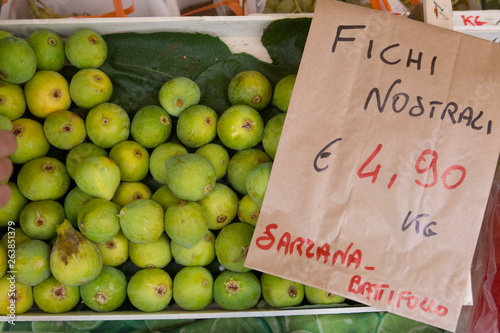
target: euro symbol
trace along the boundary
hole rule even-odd
[[[316,156],[313,164],[314,168],[317,172],[321,172],[326,170],[329,166],[328,164],[322,168],[318,167],[318,159],[323,159],[331,157],[331,153],[326,151],[330,146],[337,142],[341,140],[341,138],[337,138],[332,141],[322,148]]]

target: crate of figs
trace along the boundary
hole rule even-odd
[[[318,314],[366,312],[362,325],[374,328],[382,318],[379,311],[334,294],[245,267],[245,260],[267,187],[310,24],[311,17],[276,19],[265,18],[259,36],[246,36],[267,54],[268,58],[263,60],[246,52],[235,51],[236,38],[225,39],[210,33],[170,31],[157,21],[153,31],[112,31],[98,18],[96,27],[87,24],[87,20],[52,20],[48,23],[21,27],[20,23],[0,23],[0,128],[14,133],[18,148],[10,158],[15,168],[7,183],[11,190],[11,199],[0,210],[0,312],[6,321],[15,314],[17,320],[88,320],[89,315],[114,320],[133,314],[133,319],[153,319],[271,316],[286,314]],[[241,23],[237,20],[219,18],[221,29],[229,31]],[[131,28],[144,28],[144,23],[131,19]]]

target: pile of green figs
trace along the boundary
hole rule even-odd
[[[219,116],[212,108],[199,104],[201,92],[196,82],[186,77],[174,77],[163,83],[156,100],[138,110],[131,116],[119,105],[110,102],[114,84],[100,67],[107,58],[107,44],[100,34],[90,29],[78,29],[64,40],[57,34],[48,30],[37,30],[25,39],[0,31],[0,129],[12,131],[19,147],[10,158],[17,170],[7,182],[12,194],[10,201],[0,209],[0,225],[3,235],[0,245],[0,314],[23,313],[31,309],[52,313],[61,313],[80,308],[102,312],[123,309],[124,304],[144,312],[162,311],[168,306],[177,306],[185,310],[202,310],[212,303],[225,310],[243,310],[253,308],[262,298],[273,307],[295,306],[307,301],[311,304],[342,303],[345,298],[272,275],[260,273],[245,267],[245,260],[265,194],[296,75],[287,75],[274,88],[263,74],[252,70],[243,71],[233,77],[228,87],[228,97],[232,105]],[[259,111],[270,103],[282,111],[265,123]],[[68,63],[78,69],[69,81],[59,72]],[[144,180],[151,176],[160,187],[151,190]],[[75,108],[88,110],[84,114],[71,111]],[[60,153],[55,157],[48,152],[55,148]]]

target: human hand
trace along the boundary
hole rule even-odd
[[[0,183],[8,179],[12,173],[13,169],[13,165],[9,158],[10,155],[16,150],[17,146],[17,142],[15,137],[10,131],[6,130],[0,130]],[[10,199],[11,195],[11,191],[9,186],[5,184],[0,184],[0,208],[4,206]]]

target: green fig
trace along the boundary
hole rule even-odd
[[[321,289],[306,285],[304,289],[306,298],[310,303],[314,305],[321,304],[339,304],[344,302],[345,297],[340,296]]]
[[[292,94],[297,75],[295,74],[291,74],[284,77],[276,84],[273,94],[272,100],[272,104],[282,111],[287,112]]]
[[[98,312],[107,312],[115,310],[123,304],[127,295],[127,281],[123,272],[112,266],[103,266],[101,272],[95,279],[84,285],[80,286],[80,293],[82,301],[91,309]]]
[[[56,159],[51,157],[39,157],[25,163],[21,168],[18,174],[17,183],[22,194],[31,201],[48,200],[55,200],[64,196],[69,189],[70,183],[70,178],[63,163]]]
[[[216,183],[212,191],[204,198],[197,202],[206,210],[208,222],[208,228],[212,230],[217,230],[221,229],[226,225],[233,221],[237,214],[238,200],[237,194],[229,187],[221,183]]]
[[[129,257],[134,264],[141,268],[165,268],[172,258],[170,246],[170,240],[164,231],[157,240],[147,244],[139,244],[131,242],[129,244]]]
[[[119,142],[127,140],[130,133],[130,120],[128,115],[124,109],[113,103],[103,103],[97,105],[90,110],[86,118],[86,128],[89,139],[98,146],[105,149],[111,148]]]
[[[89,195],[82,191],[77,187],[75,187],[69,191],[66,196],[64,200],[64,210],[66,217],[75,228],[78,228],[78,214],[84,204],[89,201],[96,197]]]
[[[66,79],[59,73],[55,71],[41,70],[43,71],[37,71],[33,76],[24,86],[24,90],[27,106],[30,111],[34,116],[45,119],[52,113],[59,111],[64,111],[69,109],[71,103],[71,99],[69,91],[69,85]]]
[[[0,207],[0,226],[5,227],[9,224],[9,221],[17,222],[19,220],[22,209],[30,202],[20,191],[16,183],[10,181],[6,184],[10,187],[11,193],[11,198],[4,207]]]
[[[35,53],[37,62],[37,70],[47,70],[58,71],[62,69],[66,60],[64,49],[64,42],[58,34],[52,31],[43,29],[39,29],[31,33],[28,38],[27,41]]]
[[[68,38],[65,45],[65,54],[70,63],[74,66],[80,69],[83,68],[97,68],[101,66],[107,58],[108,52],[107,44],[106,43],[100,34],[93,30],[89,29],[78,29],[71,34]]]
[[[103,265],[101,256],[95,244],[84,237],[81,233],[74,229],[69,221],[67,219],[57,227],[57,238],[50,255],[50,269],[53,275],[59,282],[72,286],[77,286],[86,284],[96,278],[101,272]]]
[[[149,168],[151,174],[156,181],[161,184],[167,184],[165,165],[165,161],[170,157],[182,154],[187,154],[188,152],[186,148],[180,144],[171,142],[166,142],[156,147],[150,155]]]
[[[256,148],[251,148],[245,150],[239,151],[235,153],[229,162],[227,173],[229,182],[232,187],[241,194],[247,194],[246,183],[246,178],[249,172],[256,166],[262,163],[271,162],[271,158],[267,154],[261,150]]]
[[[216,255],[218,260],[226,269],[237,272],[246,272],[252,270],[244,266],[246,257],[250,246],[254,230],[254,227],[246,223],[240,222],[234,222],[224,227],[217,236],[215,245]]]
[[[31,79],[36,72],[37,62],[35,53],[27,41],[21,38],[11,36],[11,37],[0,38],[0,78],[9,83],[20,84],[24,83]]]
[[[66,156],[66,164],[67,172],[73,180],[75,176],[75,170],[78,165],[84,158],[92,156],[103,156],[108,157],[108,152],[104,149],[92,143],[85,142],[78,145],[71,149]]]
[[[272,117],[265,125],[262,141],[262,144],[265,152],[274,160],[281,135],[282,129],[284,125],[286,114],[282,113]]]
[[[0,245],[0,278],[2,278],[5,274],[7,272],[8,264],[8,254],[7,250],[4,246]],[[10,252],[13,253],[14,251]]]
[[[121,182],[116,191],[111,201],[122,207],[128,204],[133,201],[143,199],[151,199],[152,193],[148,186],[143,183],[139,182]]]
[[[7,37],[10,37],[15,36],[13,34],[9,32],[4,30],[0,30],[0,39]]]
[[[35,158],[44,156],[49,152],[50,145],[44,134],[43,127],[38,121],[26,118],[20,118],[12,121],[12,132],[16,138],[17,144],[17,149],[10,157],[11,161],[16,164],[23,164]]]
[[[194,81],[186,77],[175,77],[163,84],[159,92],[159,101],[162,107],[172,116],[179,117],[183,111],[192,106],[197,105],[201,97],[200,87]]]
[[[178,138],[186,147],[197,148],[211,142],[217,136],[217,123],[218,115],[212,108],[202,105],[194,105],[182,112],[178,119],[176,129]]]
[[[7,117],[8,119],[12,121],[22,117],[26,109],[26,103],[23,90],[20,85],[14,84],[1,80],[0,81],[0,115]]]
[[[130,280],[127,287],[127,294],[130,301],[134,307],[141,311],[148,312],[155,312],[160,311],[167,307],[172,298],[172,280],[169,274],[163,270],[158,268],[141,269],[133,275]]]
[[[29,286],[33,286],[40,283],[44,280],[49,277],[51,273],[49,265],[50,247],[43,241],[35,239],[31,239],[16,247],[15,269],[16,273],[16,281]]]
[[[103,156],[91,156],[82,160],[75,170],[75,176],[74,178],[77,186],[85,193],[92,196],[108,200],[112,199],[120,183],[120,170],[117,164],[110,158]]]
[[[91,109],[99,104],[108,102],[111,97],[113,90],[112,82],[105,72],[95,68],[84,68],[75,73],[71,79],[69,87],[71,98],[75,104],[79,107],[87,109]]]
[[[256,71],[248,70],[237,73],[230,81],[228,89],[228,97],[232,105],[246,105],[258,110],[260,110],[267,106],[271,100],[272,96],[272,88],[270,82],[262,73]]]
[[[16,281],[16,275],[7,273],[0,280],[0,315],[18,315],[27,312],[32,306],[34,301],[33,298],[32,287],[28,286]]]
[[[216,236],[209,230],[207,230],[206,234],[202,237],[200,241],[190,248],[185,247],[175,241],[171,241],[171,252],[172,256],[177,264],[184,266],[206,266],[210,264],[215,258],[215,242]]]
[[[2,246],[9,250],[15,250],[15,247],[18,246],[31,239],[30,237],[25,234],[21,228],[16,227],[14,230],[10,230],[1,237],[0,244]]]
[[[71,286],[63,284],[56,280],[53,276],[49,276],[48,278],[33,287],[33,293],[34,301],[39,308],[44,312],[51,313],[63,313],[71,310],[80,302],[80,295],[79,286]]]
[[[118,266],[126,262],[129,257],[129,241],[126,237],[121,230],[113,239],[103,243],[96,243],[97,248],[98,248],[102,258],[104,265],[111,266]]]
[[[69,111],[56,111],[48,116],[44,122],[43,127],[44,133],[46,138],[51,145],[57,148],[65,150],[69,150],[82,143],[86,137],[86,129],[84,120],[78,115]]]
[[[261,279],[262,296],[267,303],[273,307],[277,308],[293,306],[297,306],[301,304],[304,298],[304,285],[299,283],[288,280],[271,274],[263,273]]]
[[[173,194],[183,200],[198,201],[205,197],[211,192],[215,185],[216,179],[215,169],[210,160],[200,155],[191,153],[173,156],[167,159],[165,163],[166,177],[167,183]]]
[[[213,301],[213,277],[207,269],[203,267],[183,267],[175,276],[173,282],[173,298],[176,304],[181,308],[185,310],[201,310],[207,307]]]
[[[210,143],[205,145],[198,148],[195,153],[203,156],[209,159],[213,164],[216,171],[216,179],[219,180],[226,175],[228,165],[230,158],[228,153],[226,149],[222,145],[214,143]]]
[[[149,154],[147,150],[137,142],[125,140],[112,147],[109,153],[109,157],[115,161],[119,167],[122,181],[135,182],[141,181],[148,173],[149,169]]]
[[[30,238],[44,240],[48,240],[56,236],[56,227],[63,222],[66,217],[63,205],[57,201],[53,200],[43,200],[41,201],[36,201],[28,203],[21,212],[19,220],[20,226],[21,228]]]
[[[260,213],[261,207],[249,196],[251,195],[245,194],[240,200],[238,206],[238,219],[242,222],[247,223],[255,227],[257,223]]]
[[[272,166],[273,162],[268,162],[257,165],[253,170],[248,173],[246,180],[246,186],[248,194],[257,205],[261,207],[263,203],[265,194],[269,180]]]
[[[131,124],[131,134],[134,140],[146,148],[154,148],[161,144],[166,142],[170,135],[172,128],[172,124],[170,116],[163,108],[155,105],[149,105],[151,106],[146,106],[137,111],[133,117]]]
[[[159,239],[164,229],[164,211],[161,205],[150,199],[139,199],[128,204],[121,209],[118,215],[120,223],[121,229],[127,238],[132,242],[140,244],[146,244],[151,243]]]
[[[120,211],[120,206],[110,201],[99,198],[91,200],[84,204],[78,214],[78,226],[80,231],[85,237],[93,242],[98,243],[106,242],[110,240],[118,234],[120,230],[120,223],[117,216]]]
[[[190,248],[196,245],[205,235],[208,229],[207,215],[203,207],[198,203],[190,201],[181,201],[180,203],[169,206],[166,211],[164,221],[165,230],[170,239],[185,247]]]
[[[251,107],[246,105],[233,105],[224,111],[217,122],[217,134],[224,145],[230,149],[241,150],[251,148],[261,142],[263,136],[264,126],[263,119],[257,111]]]
[[[155,191],[151,197],[152,200],[160,204],[165,211],[166,211],[169,206],[175,204],[179,203],[180,199],[175,196],[167,185],[164,185]]]
[[[234,272],[226,270],[217,277],[214,282],[214,300],[223,310],[247,310],[252,308],[257,304],[260,299],[261,293],[261,287],[259,279],[251,272]]]

